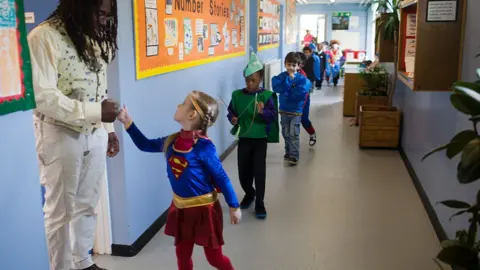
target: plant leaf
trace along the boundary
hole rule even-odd
[[[444,200],[446,201],[437,202],[444,205],[450,208],[459,209],[467,209],[471,207],[471,205],[465,202],[460,201],[456,200]]]
[[[449,240],[451,239],[447,240],[441,241],[441,246],[442,248],[446,248],[452,246],[461,246],[463,245],[461,241],[457,240]]]
[[[480,204],[480,188],[477,192],[476,199],[476,203],[478,207]]]
[[[475,244],[475,241],[477,237],[477,228],[478,217],[476,213],[474,213],[474,214],[469,227],[467,245],[471,248],[473,248]]]
[[[425,155],[421,160],[423,162],[426,158],[435,153],[443,150],[447,149],[450,143],[448,144],[446,144],[436,148]]]
[[[451,159],[460,153],[470,141],[474,140],[477,136],[476,132],[472,130],[465,130],[457,134],[451,139],[451,143],[447,145],[447,153],[446,153],[448,158]]]
[[[454,217],[455,217],[463,214],[467,212],[467,210],[463,210],[459,211],[452,215],[449,219],[450,222]]]
[[[480,93],[478,93],[473,90],[466,87],[460,86],[454,86],[454,88],[456,91],[455,95],[456,94],[460,94],[457,92],[463,92],[461,93],[465,95],[464,96],[468,97],[474,102],[473,104],[475,105],[470,105],[478,110],[478,104],[480,101]],[[466,105],[472,104],[472,102],[470,102]],[[480,113],[476,113],[478,114],[472,114],[475,115],[480,114]]]
[[[459,183],[464,184],[472,183],[480,178],[480,161],[475,164],[474,164],[469,167],[464,166],[462,162],[462,161],[458,163],[457,170],[457,178],[459,182]]]
[[[438,266],[440,270],[444,270],[444,269],[438,259],[434,258],[433,259],[433,260],[437,266]]]
[[[478,257],[476,251],[473,250],[467,247],[462,246],[458,245],[459,246],[452,246],[442,249],[437,256],[439,260],[449,265],[461,267],[466,269],[470,269],[478,265]]]
[[[480,80],[480,69],[479,67],[476,71],[477,76]],[[477,56],[478,58],[480,55],[479,53]]]
[[[474,91],[478,93],[480,93],[480,84],[479,84],[475,82],[468,82],[458,81],[453,84],[453,86],[455,89],[459,87],[463,87]],[[462,92],[464,91],[458,90]]]
[[[466,94],[454,93],[450,96],[450,100],[453,106],[459,111],[465,114],[473,116],[476,115],[480,114],[480,108],[479,104],[480,100],[480,94],[479,94],[472,90],[464,88],[465,87],[456,87],[456,89],[464,92]],[[475,98],[478,98],[477,102]],[[474,99],[473,97],[474,95],[475,97]]]

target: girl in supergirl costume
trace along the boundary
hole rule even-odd
[[[228,257],[224,256],[222,250],[223,240],[223,222],[222,209],[218,199],[217,185],[220,188],[230,208],[230,218],[232,224],[236,224],[242,219],[237,198],[229,178],[223,168],[216,151],[214,144],[207,138],[207,129],[216,121],[219,111],[217,101],[203,92],[193,91],[186,98],[183,103],[178,106],[174,118],[182,127],[181,131],[169,136],[156,139],[147,139],[133,122],[125,106],[120,112],[118,118],[125,126],[127,132],[135,144],[141,151],[150,152],[165,152],[168,177],[173,190],[173,201],[168,211],[165,233],[175,238],[177,262],[179,270],[193,270],[192,252],[195,244],[204,247],[205,254],[208,261],[215,269],[228,270],[234,269]]]
[[[248,209],[255,200],[255,214],[257,219],[266,219],[267,213],[264,202],[266,179],[266,165],[267,143],[279,143],[278,104],[277,97],[275,93],[260,87],[263,77],[263,64],[258,60],[256,55],[252,53],[248,64],[243,73],[247,87],[234,91],[228,107],[228,119],[234,126],[231,132],[239,138],[238,145],[238,170],[240,183],[245,193],[244,197],[240,204],[241,209]],[[253,185],[255,179],[255,189]]]
[[[310,94],[308,93],[306,97],[305,103],[303,108],[303,112],[302,116],[301,123],[304,129],[306,130],[310,137],[309,144],[310,146],[314,146],[316,143],[316,132],[309,118],[310,102]],[[298,52],[299,55],[301,59],[301,65],[300,63],[298,72],[304,76],[307,77],[307,75],[303,69],[304,65],[304,64],[307,60],[307,56],[302,52]]]

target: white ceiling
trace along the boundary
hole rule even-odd
[[[334,4],[357,4],[364,3],[367,1],[363,0],[335,0]],[[305,1],[309,4],[331,4],[330,0],[307,0]],[[302,1],[297,1],[298,4],[303,4]]]

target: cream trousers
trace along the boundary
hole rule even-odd
[[[97,129],[88,135],[82,134],[67,128],[43,122],[34,116],[36,143],[41,179],[41,183],[45,188],[45,196],[44,215],[50,266],[50,270],[86,269],[94,263],[88,251],[93,247],[96,224],[95,208],[99,199],[99,187],[105,176],[106,156],[108,140],[108,135],[104,128]]]

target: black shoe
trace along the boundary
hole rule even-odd
[[[242,200],[240,204],[240,208],[244,210],[250,208],[251,204],[254,202],[254,198],[245,196]]]
[[[290,157],[288,161],[290,165],[297,165],[298,161],[299,160],[295,157]]]
[[[289,155],[287,154],[284,155],[284,160],[287,161],[290,159]]]
[[[106,269],[98,267],[96,264],[93,264],[93,265],[87,268],[83,269],[84,270],[108,270]]]
[[[258,219],[266,219],[267,215],[267,213],[265,207],[256,207],[255,212],[255,217]]]
[[[311,134],[313,135],[310,135],[309,145],[312,146],[314,146],[316,143],[316,134]]]

